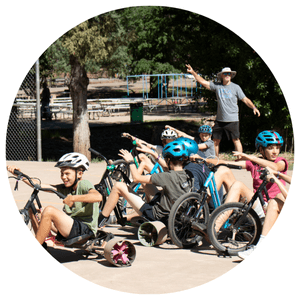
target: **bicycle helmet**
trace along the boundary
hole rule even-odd
[[[175,140],[178,136],[178,135],[175,131],[170,129],[167,129],[163,131],[161,135],[161,140],[166,139],[171,139]]]
[[[205,133],[212,134],[212,130],[211,126],[207,125],[203,125],[199,127],[198,132],[199,133]]]
[[[198,151],[198,146],[196,142],[192,139],[181,137],[175,140],[178,141],[179,141],[183,143],[186,147],[188,151],[189,155],[190,156],[197,153]]]
[[[163,150],[162,154],[164,158],[169,158],[179,160],[183,160],[189,157],[189,153],[186,146],[185,145],[182,141],[176,141],[178,140],[168,143],[163,149]]]
[[[74,152],[71,153],[68,153],[62,156],[59,160],[55,166],[56,167],[62,168],[63,167],[68,167],[76,169],[80,167],[83,167],[86,172],[89,168],[89,162],[86,156],[80,153]]]
[[[278,144],[283,145],[283,138],[275,131],[271,130],[267,130],[260,133],[258,135],[255,141],[255,146],[257,150],[260,146],[261,146],[265,148],[266,147],[269,145]]]

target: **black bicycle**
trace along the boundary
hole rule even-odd
[[[264,206],[264,201],[262,192],[264,192],[268,201],[269,201],[269,196],[266,187],[268,183],[267,177],[269,174],[266,169],[262,169],[261,171],[260,177],[263,181],[249,202],[242,203],[242,202],[225,203],[216,209],[210,217],[207,227],[207,232],[210,240],[215,249],[220,253],[224,255],[237,255],[239,251],[244,251],[248,246],[252,244],[256,245],[260,237],[262,229],[262,222],[255,211],[252,208],[257,198],[260,200],[262,206]],[[273,179],[269,180],[273,183]]]
[[[99,191],[103,198],[102,202],[100,204],[99,209],[102,210],[110,194],[115,181],[124,181],[127,185],[131,187],[135,184],[128,178],[129,172],[128,163],[122,159],[111,162],[103,155],[97,151],[89,147],[89,151],[106,162],[106,168],[104,173],[99,183],[94,186],[97,191]],[[114,209],[114,214],[116,218],[116,222],[120,225],[123,226],[127,225],[136,227],[140,226],[143,222],[148,221],[142,217],[134,217],[131,221],[127,221],[126,217],[128,210],[130,211],[127,201],[121,197],[117,203]]]
[[[86,234],[70,239],[64,239],[60,241],[65,247],[84,249],[87,253],[87,256],[92,253],[100,254],[104,256],[109,262],[118,267],[129,266],[135,261],[136,251],[134,245],[128,241],[119,238],[115,238],[113,234],[99,230],[98,229],[96,237],[92,234]],[[39,224],[39,212],[42,208],[38,195],[39,191],[50,192],[55,194],[63,200],[66,196],[51,188],[42,188],[40,184],[35,184],[29,176],[15,169],[14,174],[18,177],[11,176],[9,177],[17,180],[15,190],[17,189],[17,185],[19,180],[26,178],[32,187],[33,191],[24,208],[19,210],[20,213],[23,217],[25,224],[28,226],[31,220],[30,211],[31,210],[34,217]]]

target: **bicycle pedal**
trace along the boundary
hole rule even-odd
[[[202,223],[192,222],[192,224],[191,228],[200,232],[204,234],[206,234],[206,225]]]

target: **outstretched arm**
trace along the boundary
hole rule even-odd
[[[193,139],[195,138],[191,136],[173,127],[169,125],[165,125],[166,130],[167,129],[174,130],[178,135],[178,137],[183,137],[191,139]]]
[[[186,64],[187,69],[187,73],[188,72],[193,75],[196,80],[203,86],[209,90],[210,90],[210,82],[205,80],[204,78],[197,74],[189,64]]]
[[[136,141],[137,145],[140,146],[143,144],[150,148],[155,150],[155,146],[141,139],[137,138],[133,136],[128,133],[122,133],[123,138],[124,137],[131,138],[131,139]]]
[[[32,179],[32,181],[34,184],[38,184],[43,188],[48,189],[46,188],[51,188],[55,190],[56,190],[56,186],[54,185],[44,184],[40,184],[40,181],[36,179]],[[20,168],[16,166],[12,166],[8,165],[7,168],[8,171],[14,175],[14,171],[17,170],[21,172],[21,170]],[[33,187],[30,183],[26,178],[22,178],[22,181],[28,185],[33,188]]]
[[[262,158],[260,158],[254,155],[250,155],[236,151],[233,151],[233,155],[240,157],[241,160],[249,160],[259,165],[264,168],[267,167],[269,167],[273,169],[277,172],[279,171],[280,172],[284,170],[286,166],[285,167],[285,162],[282,160],[276,163]]]

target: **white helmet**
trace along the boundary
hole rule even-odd
[[[89,169],[89,162],[86,156],[80,153],[73,152],[64,155],[61,157],[55,166],[56,167],[62,168],[63,167],[68,167],[78,169],[76,168],[83,167],[85,171]]]
[[[175,131],[170,129],[167,129],[163,131],[161,135],[161,140],[166,139],[175,139],[173,140],[177,139],[178,135]]]

